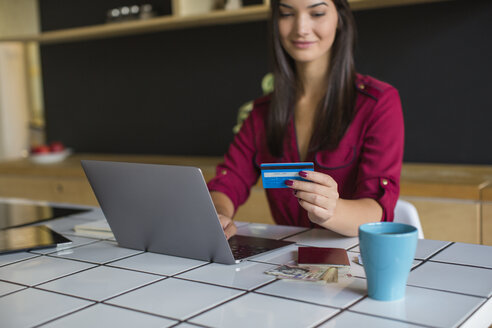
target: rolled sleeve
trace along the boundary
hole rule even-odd
[[[394,217],[394,208],[399,197],[400,183],[400,177],[403,157],[404,141],[404,128],[403,117],[400,98],[396,89],[390,88],[381,95],[376,104],[365,135],[362,153],[363,154],[359,168],[355,198],[371,198],[376,200],[381,206],[383,210],[381,221],[393,221]]]

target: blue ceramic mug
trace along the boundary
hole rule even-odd
[[[368,289],[368,294],[370,298],[383,301],[389,301],[398,300],[404,298],[408,276],[414,259],[417,244],[418,232],[416,228],[412,226],[400,223],[388,222],[372,223],[364,224],[359,227],[359,245],[364,268],[366,274]]]

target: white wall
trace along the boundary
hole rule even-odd
[[[27,78],[24,51],[24,47],[21,43],[13,42],[11,43],[0,43],[0,160],[11,159],[22,157],[29,146],[29,114],[28,101],[29,97],[28,93],[26,77]]]
[[[30,146],[29,133],[29,124],[33,122],[38,123],[42,114],[42,98],[39,68],[39,56],[37,50],[37,45],[30,44],[29,46],[19,42],[0,42],[0,160],[19,158],[24,155]],[[39,16],[37,4],[37,0],[0,0],[0,38],[34,34],[39,33]]]

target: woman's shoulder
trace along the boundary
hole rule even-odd
[[[253,103],[253,107],[251,113],[252,116],[263,121],[269,109],[271,101],[271,94],[267,94],[254,100]]]
[[[270,94],[265,95],[254,100],[253,105],[253,109],[256,110],[264,110],[268,109],[270,104],[272,95]]]
[[[254,126],[258,126],[258,124],[262,124],[265,120],[267,111],[268,111],[271,97],[271,95],[269,94],[253,100],[249,101],[241,106],[239,109],[237,117],[237,124],[233,128],[234,134],[237,134],[241,129],[244,123],[248,121]]]
[[[367,75],[357,74],[356,79],[356,88],[359,94],[364,96],[369,97],[377,101],[382,97],[389,94],[393,94],[398,95],[397,89],[393,86],[386,82],[381,81],[371,76]]]

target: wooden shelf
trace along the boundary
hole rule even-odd
[[[146,20],[134,21],[97,25],[44,32],[37,35],[29,35],[18,37],[13,37],[0,39],[0,41],[33,41],[45,44],[71,42],[96,39],[145,33],[202,26],[227,24],[263,20],[267,18],[268,14],[268,8],[264,5],[258,5],[254,6],[250,6],[236,10],[227,10],[215,11],[205,14],[185,16],[180,17],[176,16],[162,16]]]
[[[269,8],[267,4],[249,6],[236,10],[222,10],[214,11],[204,14],[185,16],[162,16],[146,20],[96,25],[52,31],[49,31],[34,35],[29,35],[15,36],[0,38],[0,42],[37,42],[41,44],[48,44],[73,42],[147,33],[170,30],[183,29],[202,26],[219,25],[241,23],[245,22],[267,20],[269,13]],[[377,8],[413,4],[446,1],[450,0],[348,0],[354,10]]]

